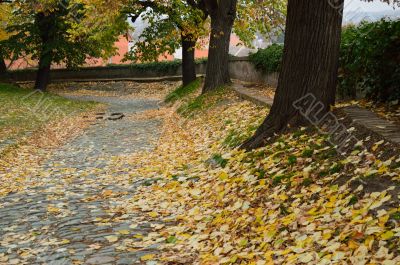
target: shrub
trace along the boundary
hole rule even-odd
[[[339,77],[338,94],[343,97],[348,97],[355,98],[357,92],[361,92],[369,99],[380,102],[397,101],[400,97],[400,20],[394,21],[383,19],[377,22],[363,22],[357,26],[352,25],[343,27],[341,47]],[[256,53],[250,55],[250,60],[257,68],[267,73],[279,71],[280,66],[283,54],[283,46],[274,44],[265,49],[261,49]]]
[[[250,61],[255,65],[256,69],[262,70],[262,71],[267,73],[278,72],[280,69],[283,53],[283,45],[277,44],[272,44],[272,45],[264,49],[260,49],[255,53],[251,54],[249,57]]]
[[[349,26],[343,29],[342,37],[339,76],[339,95],[354,97],[357,89],[363,92],[367,98],[383,102],[400,99],[400,20],[392,21],[383,19],[377,22],[371,23],[364,22],[357,26]]]
[[[180,66],[182,65],[182,61],[178,59],[172,61],[149,62],[145,63],[136,63],[129,65],[132,69],[135,69],[143,71],[153,71],[157,73],[168,73],[177,71]],[[198,59],[194,62],[197,64],[203,64],[207,62],[207,58],[201,58],[203,59]]]
[[[132,64],[129,66],[133,69],[136,69],[140,71],[153,71],[157,73],[165,73],[174,72],[178,70],[178,69],[181,65],[182,64],[180,60],[175,60],[173,61],[152,62],[146,63]]]

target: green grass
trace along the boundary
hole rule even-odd
[[[192,98],[185,102],[178,108],[177,112],[184,117],[190,118],[191,117],[197,112],[199,111],[203,111],[208,109],[220,102],[224,100],[224,96],[227,92],[227,88],[223,87],[220,87],[211,92],[208,92],[204,94],[199,95],[198,97]]]
[[[196,79],[196,80],[186,86],[180,86],[176,89],[170,93],[166,96],[165,101],[167,103],[172,103],[189,95],[196,91],[200,86],[201,85],[201,81],[200,79]]]
[[[221,167],[224,168],[225,168],[228,162],[228,160],[223,158],[221,154],[215,154],[212,156],[212,160]]]
[[[228,133],[223,142],[223,145],[227,147],[233,148],[237,147],[242,144],[245,140],[252,136],[258,127],[258,122],[257,125],[251,124],[253,125],[248,126],[245,130],[237,129],[231,129]]]
[[[19,88],[11,85],[0,83],[0,141],[8,139],[17,139],[29,132],[33,132],[46,124],[50,122],[57,121],[69,116],[93,109],[99,104],[92,102],[87,102],[71,100],[49,93],[45,93],[32,90]]]

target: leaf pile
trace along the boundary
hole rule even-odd
[[[166,117],[163,135],[155,152],[138,154],[129,158],[133,176],[140,176],[144,183],[137,192],[124,206],[128,212],[137,211],[152,219],[165,222],[166,226],[143,238],[135,247],[142,247],[162,243],[163,254],[154,258],[164,263],[201,264],[299,264],[307,263],[332,264],[396,264],[400,262],[399,191],[400,155],[381,161],[379,154],[384,142],[376,143],[370,152],[356,145],[353,152],[345,157],[340,157],[329,143],[327,136],[302,130],[283,136],[271,145],[248,153],[227,147],[225,138],[234,136],[244,138],[251,134],[266,114],[267,109],[260,109],[249,103],[237,101],[225,104],[219,104],[186,120],[171,111]],[[380,190],[369,184],[375,182],[388,183]]]

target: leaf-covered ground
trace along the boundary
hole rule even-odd
[[[93,102],[72,101],[56,95],[28,89],[23,89],[6,84],[0,84],[0,142],[4,141],[10,138],[17,138],[22,136],[27,133],[31,133],[43,126],[51,122],[59,121],[64,118],[94,109],[97,105]]]
[[[186,264],[236,264],[399,264],[400,260],[400,220],[399,189],[400,157],[398,152],[388,159],[381,156],[390,145],[382,141],[370,143],[371,150],[365,150],[357,145],[347,156],[338,156],[333,146],[328,143],[327,136],[302,130],[283,136],[272,145],[247,153],[231,148],[251,134],[268,111],[247,102],[239,101],[232,94],[227,101],[225,93],[225,100],[186,119],[171,111],[165,122],[164,133],[155,152],[133,156],[130,162],[135,173],[149,179],[149,186],[143,186],[126,205],[127,211],[138,211],[148,215],[149,219],[162,220],[175,224],[145,238],[138,244],[145,246],[164,241],[162,256],[152,257],[164,263],[175,262]],[[366,143],[373,141],[370,137],[362,140]]]
[[[68,177],[47,191],[56,192],[56,200],[69,198],[69,186],[88,189],[80,203],[92,207],[97,201],[106,207],[109,218],[101,217],[93,219],[91,225],[114,228],[122,222],[130,225],[126,228],[108,232],[104,236],[104,243],[91,244],[89,250],[112,248],[115,253],[106,252],[111,263],[116,261],[113,256],[132,253],[139,259],[125,262],[149,264],[388,264],[400,264],[400,216],[399,193],[400,155],[398,150],[385,141],[366,136],[346,156],[339,156],[328,141],[328,136],[304,129],[281,137],[274,143],[261,149],[246,153],[234,148],[253,133],[269,110],[241,100],[230,91],[225,89],[209,96],[196,97],[192,94],[170,105],[125,117],[129,122],[164,118],[160,139],[154,150],[105,157],[108,166],[103,170],[71,169],[71,165],[63,165],[62,173]],[[9,177],[16,175],[36,173],[40,167],[19,160]],[[60,218],[71,218],[75,212],[63,210],[65,205],[54,203],[47,211],[49,216]],[[78,241],[59,239],[60,244],[50,245],[55,252],[73,251]],[[104,185],[119,186],[124,189],[134,184],[138,186],[126,193],[108,189]],[[47,168],[42,185],[48,179],[61,173]],[[8,254],[0,254],[0,261],[10,261]],[[141,232],[139,227],[151,223],[149,230]],[[140,252],[156,246],[159,250],[152,252]],[[25,237],[37,241],[31,233]],[[78,259],[75,264],[83,264]],[[12,190],[20,191],[26,188]],[[356,135],[357,129],[352,130]]]
[[[0,198],[12,192],[17,192],[22,190],[27,187],[27,182],[31,177],[35,175],[35,171],[42,161],[51,157],[51,151],[63,145],[66,141],[70,140],[78,135],[88,127],[92,121],[89,117],[94,117],[94,113],[103,109],[103,105],[92,102],[86,102],[71,100],[49,93],[44,93],[27,88],[23,89],[5,84],[0,84],[0,192]],[[31,185],[44,185],[40,180],[39,183],[31,183]]]

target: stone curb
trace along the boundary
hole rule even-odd
[[[388,141],[395,143],[400,144],[400,126],[392,123],[380,117],[375,113],[369,110],[355,106],[350,106],[342,109],[347,116],[356,124],[364,127],[368,130],[379,135]],[[253,92],[239,84],[234,84],[232,87],[237,94],[238,94],[240,98],[250,101],[257,105],[271,107],[273,103],[273,99],[263,96],[257,94]]]
[[[233,84],[232,89],[237,93],[240,98],[250,101],[257,105],[269,107],[271,107],[273,103],[273,99],[263,96],[257,94],[247,89],[241,85],[237,84]]]
[[[347,116],[356,124],[364,127],[368,130],[373,132],[383,137],[388,141],[395,143],[400,144],[400,126],[392,123],[382,118],[377,114],[369,110],[356,106],[349,106],[342,109]]]

